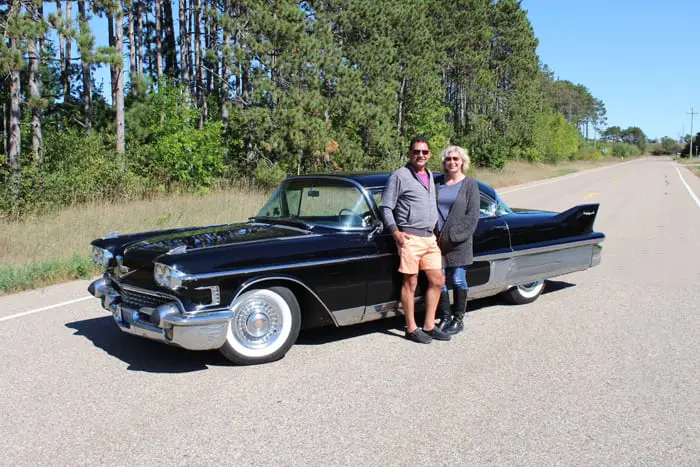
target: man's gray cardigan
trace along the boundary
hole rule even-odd
[[[467,266],[473,263],[473,235],[476,229],[480,215],[480,194],[477,182],[472,178],[467,176],[463,181],[455,201],[450,210],[442,230],[439,235],[438,242],[443,254],[443,267],[449,267]]]
[[[425,169],[428,175],[429,187],[425,186],[418,178],[412,166],[408,165],[393,172],[389,178],[383,193],[380,205],[380,210],[387,228],[393,233],[397,230],[410,234],[422,236],[432,236],[438,219],[436,189],[432,174],[427,168]]]

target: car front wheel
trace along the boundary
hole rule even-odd
[[[509,302],[513,304],[525,304],[533,302],[540,296],[544,289],[545,281],[541,279],[513,287],[502,293],[503,297]]]
[[[220,348],[220,352],[231,362],[242,365],[260,364],[277,360],[283,357],[297,339],[301,324],[301,316],[299,304],[293,293],[285,287],[271,287],[267,289],[256,289],[245,292],[237,299],[231,308],[233,315],[225,344]]]

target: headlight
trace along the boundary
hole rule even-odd
[[[100,248],[96,246],[92,246],[92,258],[95,263],[104,267],[107,268],[111,259],[113,258],[113,254],[107,250]]]
[[[159,263],[155,263],[154,272],[154,279],[157,284],[163,287],[165,287],[171,290],[176,290],[182,286],[182,282],[186,275],[180,271],[169,266]]]

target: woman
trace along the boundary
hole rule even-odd
[[[438,222],[438,243],[442,251],[446,280],[442,290],[437,312],[441,320],[438,329],[452,335],[460,332],[464,329],[463,320],[466,310],[468,285],[466,279],[466,269],[473,261],[473,235],[478,223],[480,196],[477,182],[472,178],[465,175],[470,163],[466,150],[458,146],[449,146],[439,155],[443,165],[444,175],[437,185],[437,199],[439,215]],[[452,285],[454,300],[454,309],[450,309],[447,284]]]

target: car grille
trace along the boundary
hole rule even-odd
[[[131,289],[123,288],[121,289],[122,296],[122,302],[126,305],[138,309],[143,308],[141,307],[155,308],[163,304],[174,301],[166,296],[153,295]]]

